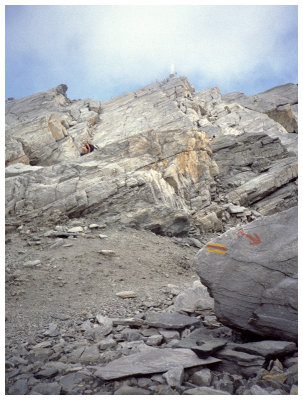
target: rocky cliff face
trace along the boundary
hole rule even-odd
[[[284,128],[294,122],[280,123],[272,115],[282,107],[292,109],[291,120],[296,121],[297,85],[287,85],[250,98],[237,93],[222,96],[218,88],[196,92],[186,78],[172,77],[162,82],[152,84],[135,92],[126,94],[102,103],[91,99],[71,100],[66,97],[66,84],[22,99],[7,101],[6,106],[6,173],[7,217],[40,218],[84,215],[90,213],[104,220],[117,221],[133,227],[142,227],[161,234],[186,235],[193,231],[199,238],[209,231],[222,231],[238,222],[254,220],[259,214],[268,215],[288,208],[296,204],[297,183],[296,130]],[[84,138],[97,146],[97,150],[83,158],[79,154],[79,146]],[[216,141],[208,141],[215,134]]]
[[[22,99],[6,101],[6,203],[7,251],[6,274],[7,295],[6,394],[245,394],[297,394],[297,136],[297,85],[288,84],[251,97],[238,92],[222,95],[218,88],[195,91],[186,78],[172,77],[105,102],[90,99],[69,100],[66,84]],[[79,146],[84,139],[95,145],[95,151],[80,158]],[[181,292],[177,287],[193,276],[194,266],[200,279]]]

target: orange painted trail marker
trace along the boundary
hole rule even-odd
[[[221,254],[226,254],[227,248],[226,246],[221,244],[215,243],[209,243],[206,248],[206,251]]]
[[[245,236],[249,238],[251,241],[249,244],[250,245],[256,245],[261,243],[261,241],[258,235],[257,234],[253,234],[255,235],[253,236],[249,234],[246,234],[243,230],[243,228],[239,229],[237,232],[238,239],[239,238],[242,236]]]

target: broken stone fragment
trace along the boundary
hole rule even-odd
[[[210,296],[208,292],[206,287],[199,282],[200,284],[197,286],[189,288],[178,294],[174,300],[173,305],[167,309],[178,312],[182,312],[182,311],[190,313],[197,312],[202,312],[208,310],[214,310],[214,300]]]
[[[69,229],[68,228],[68,233],[77,233],[84,232],[84,231],[83,227],[79,226],[74,226],[76,227],[73,227]]]
[[[247,210],[245,207],[235,205],[231,204],[229,204],[227,208],[227,211],[231,214],[235,214],[242,213]]]
[[[142,388],[129,386],[130,385],[123,384],[121,387],[114,392],[114,395],[130,395],[128,396],[135,395],[139,395],[144,396],[142,395],[147,395],[151,394],[150,391]]]
[[[116,255],[115,251],[111,250],[99,250],[98,253],[99,253],[106,256],[111,257],[115,256]]]
[[[182,366],[178,366],[168,370],[167,372],[163,374],[163,376],[170,387],[179,388],[181,387],[184,377],[184,369]]]
[[[39,260],[32,260],[34,261],[29,261],[24,263],[23,266],[27,268],[37,267],[37,266],[41,265],[41,261]]]
[[[107,349],[115,347],[117,343],[116,342],[113,338],[109,337],[107,337],[98,342],[97,345],[100,350],[107,350]]]
[[[112,319],[112,322],[114,326],[122,325],[125,326],[140,326],[144,324],[144,322],[141,318],[137,318],[136,317],[132,318],[116,318]]]
[[[196,325],[200,323],[195,317],[191,317],[183,315],[184,314],[166,312],[162,313],[148,312],[145,318],[145,322],[150,326],[169,329],[180,329],[190,325]]]
[[[101,331],[99,331],[99,336],[101,335],[105,336],[112,332],[113,326],[113,324],[112,319],[107,317],[100,314],[97,314],[95,318],[96,318],[96,320],[100,325],[99,330],[101,327]]]
[[[205,328],[201,328],[195,330],[183,339],[176,344],[175,347],[182,348],[189,348],[193,350],[196,354],[203,357],[204,356],[210,355],[224,347],[228,341],[226,339],[222,339],[213,337],[209,334]]]
[[[51,323],[49,326],[49,328],[45,331],[43,333],[44,336],[57,336],[61,333],[60,332],[57,328],[58,328],[58,325],[55,323]]]
[[[159,346],[161,343],[163,339],[163,336],[158,334],[153,335],[149,336],[147,340],[146,339],[146,344],[152,346]]]
[[[194,373],[191,377],[191,381],[195,384],[199,386],[210,386],[212,378],[212,377],[210,369],[206,368],[204,368],[199,371],[194,372]]]
[[[219,390],[209,387],[198,387],[196,388],[188,389],[183,392],[183,395],[229,395],[231,394],[225,391]]]
[[[248,378],[256,376],[261,369],[265,362],[265,358],[261,356],[254,354],[250,354],[242,352],[236,351],[226,347],[220,350],[215,355],[220,358],[222,362],[218,368],[219,371],[228,372],[234,374],[242,375]]]
[[[107,364],[105,367],[97,367],[93,375],[105,380],[111,380],[133,375],[144,375],[165,372],[172,368],[183,366],[183,368],[188,368],[200,365],[207,365],[220,362],[219,359],[212,357],[201,359],[192,351],[188,349],[172,349],[164,348],[160,349],[147,347],[147,349],[128,356],[124,356]]]
[[[230,343],[227,345],[237,351],[241,351],[246,352],[252,354],[257,354],[267,358],[272,357],[284,356],[288,354],[293,354],[297,349],[296,343],[292,342],[285,341],[263,340],[265,341],[250,342],[252,343],[236,344]]]
[[[131,298],[135,298],[137,296],[135,292],[133,291],[123,291],[116,293],[116,296],[120,297],[124,299]]]

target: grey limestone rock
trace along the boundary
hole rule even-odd
[[[176,344],[175,347],[180,348],[189,348],[193,350],[198,356],[203,357],[210,355],[216,352],[221,349],[226,345],[227,341],[226,339],[215,338],[210,335],[207,335],[206,331],[202,328],[203,329],[197,329],[195,330],[183,339]]]
[[[195,317],[189,317],[185,315],[175,312],[163,312],[165,313],[147,312],[145,320],[146,324],[155,327],[170,329],[178,329],[183,328],[187,326],[200,323]]]
[[[206,365],[220,362],[219,358],[209,357],[201,360],[195,353],[188,349],[170,349],[166,348],[160,349],[154,348],[150,348],[130,355],[122,357],[109,363],[103,367],[97,367],[93,375],[105,380],[110,380],[133,375],[138,375],[153,374],[161,372],[165,372],[172,368],[182,366],[183,368],[187,368],[199,365]]]
[[[264,337],[281,339],[293,341],[297,341],[297,244],[297,206],[272,216],[261,218],[243,227],[233,228],[206,245],[198,253],[195,260],[197,271],[203,284],[207,286],[215,301],[215,310],[217,317],[223,324],[260,335]]]
[[[79,394],[83,391],[84,383],[88,381],[89,379],[89,375],[88,375],[84,372],[72,372],[62,376],[59,378],[57,385],[60,385],[62,389],[62,394],[69,394],[67,395],[75,394]]]
[[[175,96],[185,96],[193,91],[186,78],[177,78],[166,82],[151,85],[136,92],[121,96],[104,103],[101,108],[98,102],[87,99],[79,101],[70,101],[62,91],[55,89],[13,102],[7,105],[7,136],[9,140],[22,141],[23,149],[29,158],[31,164],[43,166],[42,171],[32,171],[30,180],[21,174],[10,176],[7,181],[7,212],[13,214],[24,213],[45,218],[55,209],[65,214],[81,213],[85,210],[103,212],[107,209],[107,199],[111,204],[114,195],[117,216],[126,223],[173,235],[188,231],[190,223],[188,216],[189,203],[187,194],[193,188],[197,197],[201,188],[201,181],[205,182],[204,192],[213,182],[213,163],[210,158],[211,151],[207,143],[207,134],[196,129],[192,122],[175,104]],[[77,148],[83,138],[92,139],[99,149],[85,157],[80,157]],[[40,145],[42,132],[44,141],[43,152]],[[98,120],[97,116],[102,108],[102,120]],[[16,163],[22,154],[12,157]],[[22,114],[17,121],[14,115]],[[40,193],[37,201],[36,192]]]
[[[152,346],[156,346],[160,345],[163,339],[163,336],[159,334],[155,335],[149,336],[147,340],[146,339],[146,344]]]
[[[80,362],[95,362],[99,360],[100,356],[98,345],[93,344],[95,345],[86,346],[79,359]]]
[[[230,393],[225,391],[220,390],[210,387],[202,386],[204,387],[199,387],[185,390],[183,393],[183,395],[230,395]]]
[[[217,369],[220,371],[231,373],[231,374],[242,375],[245,377],[253,377],[257,375],[261,369],[265,362],[264,357],[233,350],[229,348],[225,348],[216,352],[216,356],[220,358],[221,362]]]
[[[277,137],[271,137],[261,132],[259,133],[246,133],[239,136],[226,136],[219,138],[212,144],[213,156],[217,163],[219,168],[219,173],[217,177],[219,181],[219,192],[226,194],[229,200],[233,203],[231,211],[235,209],[235,204],[240,204],[243,206],[252,206],[265,215],[289,208],[297,203],[297,191],[291,182],[296,180],[297,176],[297,161],[296,157],[290,155]],[[270,201],[266,200],[270,197]]]
[[[178,312],[185,312],[189,313],[198,312],[202,312],[208,310],[214,310],[214,301],[209,295],[206,287],[201,284],[197,285],[196,284],[191,287],[178,294],[174,300],[173,305],[168,308],[168,310]]]
[[[270,395],[271,393],[263,388],[255,384],[256,385],[252,385],[251,388],[246,390],[243,394],[256,395]]]
[[[194,373],[191,377],[191,381],[198,386],[210,386],[212,378],[212,375],[210,369],[206,368],[204,368],[199,371],[194,372]]]
[[[63,215],[74,216],[84,213],[102,214],[106,218],[137,228],[149,229],[156,233],[175,236],[188,234],[192,225],[197,225],[204,231],[222,231],[221,211],[204,210],[213,205],[219,193],[229,192],[230,201],[246,207],[264,200],[270,195],[276,198],[264,204],[260,204],[258,210],[268,214],[296,204],[296,187],[287,184],[296,179],[296,135],[288,134],[281,124],[268,117],[264,109],[250,109],[242,105],[245,95],[237,95],[231,104],[232,96],[223,97],[217,87],[196,92],[185,77],[171,77],[166,80],[149,85],[141,89],[101,103],[93,99],[71,100],[66,96],[66,84],[44,92],[6,103],[6,151],[7,155],[6,212],[8,217],[58,219]],[[267,94],[260,94],[263,104],[269,95],[277,109],[282,106],[280,113],[289,113],[288,104],[295,113],[296,102],[284,103],[293,97],[294,88],[286,85],[287,94],[279,87]],[[84,138],[97,146],[95,152],[80,158],[78,146]],[[28,168],[20,172],[10,164],[19,163],[39,165],[39,169]],[[288,158],[290,150],[294,156],[291,162],[279,159]],[[214,131],[217,136],[215,141],[209,142],[209,137]],[[201,213],[195,220],[191,215]],[[278,104],[279,95],[283,100]],[[245,191],[252,194],[246,196]],[[41,139],[44,145],[41,149]]]
[[[263,340],[265,341],[260,341],[241,344],[234,344],[230,343],[227,345],[231,347],[237,351],[243,351],[252,354],[258,354],[266,358],[271,357],[271,358],[275,357],[284,356],[289,354],[293,354],[297,349],[296,343],[292,342],[285,341]]]
[[[175,367],[170,369],[165,373],[163,375],[167,383],[170,387],[179,388],[181,387],[184,377],[184,368],[181,366],[177,366]]]
[[[57,375],[58,371],[59,372],[57,368],[43,368],[35,374],[35,377],[38,378],[51,378]]]
[[[253,96],[245,96],[243,93],[239,92],[230,93],[222,96],[223,101],[230,103],[234,103],[235,102],[249,109],[264,113],[265,113],[271,118],[282,125],[288,132],[296,132],[298,119],[295,107],[298,103],[298,85],[289,83],[268,90]]]
[[[15,383],[8,388],[8,394],[11,395],[24,395],[28,394],[28,386],[27,379],[18,379]]]
[[[174,339],[180,339],[180,334],[177,330],[167,329],[159,329],[159,332],[162,336],[166,342],[168,342]]]
[[[33,386],[32,390],[42,395],[60,395],[61,390],[61,386],[59,383],[55,382],[51,382],[49,383],[38,383],[37,385]]]
[[[133,387],[124,384],[118,389],[114,392],[114,395],[143,395],[149,395],[150,393],[150,391],[142,388],[137,387]]]
[[[113,338],[109,337],[107,337],[101,340],[97,343],[99,349],[102,350],[106,350],[112,348],[116,346],[116,342]]]

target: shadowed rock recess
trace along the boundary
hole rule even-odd
[[[63,274],[74,252],[68,248],[76,244],[74,255],[79,258],[82,270],[90,267],[97,285],[113,273],[119,278],[115,282],[126,282],[130,272],[136,285],[115,288],[116,292],[106,292],[103,310],[61,316],[59,308],[52,310],[58,316],[47,319],[41,311],[41,322],[22,334],[14,333],[14,321],[8,320],[6,349],[6,395],[34,394],[197,395],[252,395],[297,394],[298,377],[297,274],[298,233],[297,196],[298,85],[289,83],[252,96],[239,92],[223,94],[218,87],[197,91],[185,77],[171,76],[164,80],[104,102],[93,99],[72,100],[67,97],[67,86],[62,84],[52,89],[23,98],[6,100],[5,153],[6,213],[6,242],[10,251],[6,258],[7,312],[18,309],[25,315],[34,305],[11,288],[29,289],[41,284],[40,291],[53,279],[55,268]],[[165,275],[166,269],[176,262],[175,278],[184,283],[181,291],[173,281],[164,289],[169,301],[148,298],[140,304],[138,299],[152,283],[154,260],[161,260],[170,256],[156,273]],[[80,286],[70,286],[58,275],[59,283],[52,291],[61,299],[61,286],[74,293]],[[95,146],[95,151],[81,157],[79,148],[84,139]],[[136,274],[136,265],[149,276],[143,290]],[[156,243],[170,250],[159,255]],[[79,271],[79,283],[90,277]],[[117,312],[116,304],[124,304],[123,312]],[[191,281],[188,285],[188,271],[193,266]],[[92,291],[89,285],[85,295],[89,299]],[[123,266],[123,250],[129,266]],[[15,250],[12,243],[19,243],[21,247]],[[124,243],[129,232],[129,247]],[[121,249],[119,253],[119,231],[121,236]]]

